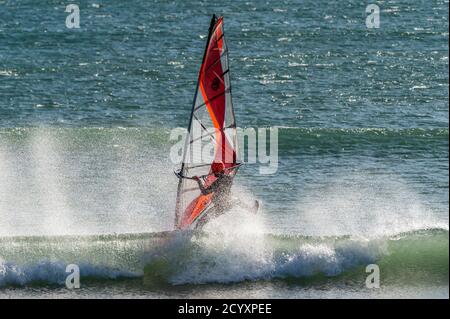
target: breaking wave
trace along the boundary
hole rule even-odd
[[[191,285],[211,283],[227,284],[248,281],[266,281],[279,280],[302,284],[313,284],[317,281],[330,280],[343,281],[347,284],[363,285],[367,275],[365,271],[366,265],[375,263],[379,266],[383,282],[399,285],[418,284],[448,285],[449,245],[448,229],[428,229],[408,232],[386,237],[368,239],[345,236],[321,237],[293,235],[278,235],[258,233],[234,234],[175,232],[91,236],[35,237],[16,237],[2,238],[0,248],[0,286],[19,286],[36,284],[53,285],[64,285],[66,275],[66,265],[70,263],[79,264],[81,281],[94,281],[141,278],[144,285]]]

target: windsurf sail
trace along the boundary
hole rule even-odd
[[[222,162],[225,167],[225,174],[234,176],[239,165],[237,161],[237,149],[236,126],[232,102],[228,56],[228,48],[225,41],[223,23],[223,17],[212,16],[205,50],[199,74],[186,138],[183,153],[183,160],[181,168],[177,174],[179,178],[176,206],[176,217],[175,224],[177,229],[189,229],[206,212],[211,208],[214,194],[202,195],[197,182],[192,180],[192,176],[202,176],[206,187],[210,185],[217,178],[212,174],[211,167],[212,162]]]

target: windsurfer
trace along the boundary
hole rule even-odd
[[[196,176],[193,178],[198,184],[202,194],[205,195],[212,193],[212,202],[214,206],[213,210],[202,216],[197,224],[197,228],[203,227],[208,221],[221,215],[230,209],[233,204],[231,197],[231,189],[233,181],[233,177],[225,173],[226,168],[222,162],[213,162],[210,169],[216,178],[216,180],[206,187],[202,182],[200,177]],[[256,212],[259,207],[259,202],[256,200],[254,205],[251,209]],[[246,204],[246,208],[250,208]]]
[[[196,88],[183,154],[183,160],[180,171],[174,172],[179,179],[175,211],[175,227],[182,230],[202,227],[207,221],[235,208],[240,206],[247,211],[258,211],[259,204],[255,201],[254,205],[248,205],[236,198],[231,196],[231,189],[234,178],[240,165],[237,161],[237,151],[238,145],[236,123],[232,101],[229,69],[228,50],[224,36],[223,17],[212,16],[208,37]],[[210,144],[210,139],[214,144],[214,162],[204,160],[202,152],[198,152],[197,144],[202,147]]]

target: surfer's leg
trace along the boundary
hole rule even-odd
[[[210,214],[206,214],[201,217],[200,218],[196,224],[195,229],[196,230],[201,230],[208,221],[210,220],[209,215]]]
[[[200,230],[210,221],[213,219],[218,217],[224,213],[224,208],[218,205],[217,205],[200,218],[197,223],[195,229]]]
[[[209,221],[217,216],[217,212],[218,208],[217,207],[213,207],[210,211],[206,212],[203,216],[201,216],[196,225],[195,229],[200,230],[204,227],[204,225],[208,223]]]

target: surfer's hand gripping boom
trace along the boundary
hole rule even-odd
[[[186,176],[181,173],[181,171],[174,171],[174,173],[177,177],[181,179],[182,178],[186,179],[195,180],[204,179],[211,175],[213,175],[212,173],[203,175],[195,176]],[[224,169],[226,170],[224,171],[230,171],[239,168],[244,163],[239,163],[235,165]]]
[[[204,178],[208,176],[209,175],[193,176],[195,177],[186,176],[182,175],[181,171],[174,171],[174,173],[178,178],[182,179],[182,178],[186,179],[195,180],[200,178]]]

